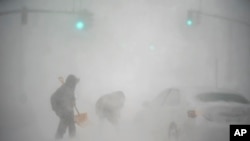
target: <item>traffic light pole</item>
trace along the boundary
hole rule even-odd
[[[193,13],[197,13],[195,14],[188,14],[191,15],[198,15],[200,16],[196,16],[196,20],[200,20],[199,18],[202,16],[204,16],[218,19],[229,22],[230,26],[232,22],[233,23],[237,23],[245,26],[248,28],[250,28],[250,23],[248,23],[248,22],[235,19],[219,15],[207,13],[202,11],[202,0],[199,1],[199,6],[198,10],[190,10],[187,12],[191,13],[189,12]],[[218,89],[219,85],[219,60],[217,50],[216,48],[215,65],[214,63],[215,67],[215,85]],[[198,22],[199,24],[199,21],[195,21]],[[230,57],[231,59],[231,56]]]
[[[29,9],[24,7],[24,8],[18,10],[14,10],[2,12],[0,12],[0,16],[12,14],[21,13],[23,9],[26,9],[28,13],[47,13],[62,14],[78,14],[81,12],[73,11],[67,11],[53,10],[37,9]]]
[[[237,23],[244,25],[249,28],[250,28],[250,23],[248,23],[248,22],[235,19],[219,15],[207,13],[206,12],[202,12],[201,7],[201,3],[200,6],[199,10],[189,10],[189,12],[194,13],[196,13],[196,15],[210,17],[226,21],[230,22]]]
[[[70,11],[54,10],[37,9],[29,9],[25,7],[22,7],[24,8],[18,10],[14,10],[2,12],[0,12],[0,16],[3,16],[13,14],[21,14],[22,22],[21,20],[22,24],[26,24],[28,19],[28,14],[31,13],[42,13],[47,14],[45,13],[50,14],[61,14],[76,15],[80,15],[84,12],[80,11],[76,11],[74,10]]]
[[[59,14],[74,15],[78,17],[76,25],[75,25],[78,30],[82,30],[82,29],[87,27],[87,29],[91,27],[93,23],[92,22],[93,18],[93,14],[89,11],[85,9],[82,9],[78,11],[73,10],[76,9],[74,7],[71,11],[53,10],[35,9],[28,9],[25,7],[21,8],[23,9],[9,11],[5,12],[0,12],[0,16],[11,14],[21,14],[21,23],[22,25],[26,25],[28,22],[28,14],[31,13],[36,13],[53,14]]]
[[[0,16],[8,15],[13,14],[20,13],[21,10],[14,10],[10,11],[0,12]]]
[[[250,27],[250,23],[243,21],[227,17],[219,15],[207,13],[203,12],[202,7],[203,0],[199,0],[199,5],[198,10],[193,10],[191,11],[200,15],[214,18],[223,20],[225,21],[238,23],[244,25],[248,27]]]

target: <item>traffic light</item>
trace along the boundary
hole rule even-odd
[[[188,26],[192,26],[193,24],[193,20],[191,19],[187,19],[186,24]]]
[[[90,11],[86,10],[81,10],[83,11],[78,12],[77,17],[78,17],[75,24],[75,28],[78,30],[86,30],[90,28],[92,26],[93,22],[93,15]]]
[[[78,22],[77,20],[75,27],[79,30],[83,30],[85,27],[85,22],[83,20],[79,20]]]
[[[153,51],[156,49],[155,45],[151,44],[150,44],[149,48],[152,52]]]
[[[23,7],[21,10],[21,23],[22,25],[26,25],[28,21],[28,11],[26,7]]]
[[[200,20],[200,15],[198,11],[188,10],[187,13],[186,25],[190,27],[194,25],[195,25],[199,24]]]

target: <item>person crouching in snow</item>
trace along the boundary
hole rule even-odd
[[[62,139],[67,129],[68,129],[69,135],[71,137],[75,137],[76,131],[76,129],[74,119],[74,115],[75,97],[75,93],[74,95],[75,88],[80,79],[75,76],[71,74],[66,78],[65,84],[64,82],[52,95],[50,99],[51,103],[52,109],[59,118],[60,120],[57,130],[56,135],[56,139]]]

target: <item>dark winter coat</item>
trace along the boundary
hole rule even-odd
[[[60,117],[64,114],[73,113],[74,109],[75,99],[74,93],[76,85],[79,81],[80,80],[73,75],[69,75],[66,80],[64,84],[56,90],[51,97],[50,101],[51,101],[52,110]]]
[[[96,104],[96,112],[99,118],[102,119],[106,119],[112,123],[115,124],[117,123],[120,117],[120,113],[123,107],[124,107],[125,99],[125,94],[121,91],[117,91],[115,92],[101,96],[97,101]]]

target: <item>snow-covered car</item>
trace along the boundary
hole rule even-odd
[[[140,111],[136,117],[136,123],[141,127],[154,137],[154,140],[182,140],[203,141],[207,140],[212,141],[229,141],[229,124],[250,124],[250,103],[248,99],[243,95],[231,90],[220,89],[202,88],[170,88],[165,90],[161,93],[154,99],[150,102],[144,103],[144,110]]]

